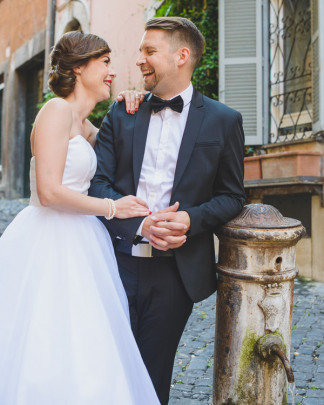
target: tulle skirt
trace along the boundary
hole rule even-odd
[[[70,214],[44,207],[29,206],[19,213],[0,239],[0,405],[159,405],[158,400],[130,329],[127,299],[119,275],[111,241],[107,231],[100,221],[92,216]]]

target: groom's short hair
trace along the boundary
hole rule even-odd
[[[193,66],[194,69],[199,62],[201,58],[204,49],[205,41],[204,37],[194,23],[187,19],[182,17],[160,17],[154,18],[146,22],[145,26],[145,30],[155,29],[159,29],[164,30],[170,35],[175,46],[186,46],[190,49]]]

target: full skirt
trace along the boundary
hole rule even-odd
[[[159,405],[158,399],[131,332],[127,298],[119,276],[111,240],[104,226],[96,217],[70,214],[44,207],[29,206],[23,210],[7,228],[0,240],[0,405]]]

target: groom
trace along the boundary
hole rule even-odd
[[[207,98],[192,87],[191,78],[194,69],[201,57],[204,46],[204,38],[195,25],[187,19],[178,17],[154,18],[146,23],[137,63],[143,75],[146,90],[150,92],[135,115],[126,114],[123,102],[113,104],[99,131],[95,148],[98,160],[98,168],[90,189],[90,195],[116,199],[129,194],[136,195],[146,201],[153,214],[145,218],[103,220],[113,238],[120,274],[129,300],[132,328],[138,345],[162,405],[168,404],[170,384],[175,353],[182,333],[194,303],[204,299],[216,290],[215,259],[213,234],[219,226],[239,214],[244,202],[243,170],[244,139],[241,114],[216,101]],[[167,208],[177,202],[181,205]]]

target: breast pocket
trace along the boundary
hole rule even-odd
[[[194,146],[190,161],[190,166],[192,167],[199,168],[200,174],[208,176],[212,173],[214,173],[218,166],[219,161],[222,150],[221,142],[214,140],[216,141],[205,141],[197,142]]]
[[[214,140],[216,141],[208,141],[196,142],[194,146],[194,148],[205,148],[218,146],[220,145],[220,141],[218,140]]]

